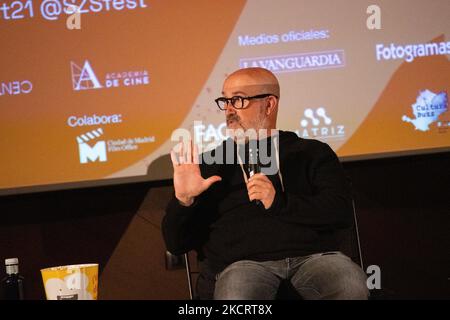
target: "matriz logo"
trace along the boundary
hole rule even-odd
[[[334,124],[332,118],[327,115],[327,111],[324,107],[320,107],[316,109],[307,108],[304,111],[303,117],[300,121],[300,129],[296,131],[299,136],[303,138],[313,138],[327,140],[340,140],[344,138],[345,134],[345,126],[342,124]]]

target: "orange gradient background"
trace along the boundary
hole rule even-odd
[[[1,21],[0,41],[3,45],[1,56],[1,81],[30,80],[34,86],[30,94],[0,96],[1,130],[0,143],[2,150],[0,170],[0,188],[4,188],[100,179],[143,158],[170,137],[173,129],[178,127],[189,110],[221,51],[240,14],[244,1],[146,1],[148,8],[138,10],[81,15],[81,30],[67,30],[65,17],[55,22],[37,18],[10,22],[5,29],[6,21]],[[107,152],[108,162],[91,162],[87,165],[80,165],[76,137],[101,126],[104,132],[101,140],[109,140],[153,136],[157,139],[154,143],[141,144],[136,152]],[[85,60],[89,61],[102,86],[107,73],[148,70],[150,85],[102,89],[74,91],[71,74],[71,60],[82,68]],[[72,127],[67,125],[67,118],[73,116],[94,115],[122,114],[122,123],[116,125]]]
[[[32,93],[15,95],[7,94],[0,95],[0,194],[71,187],[75,185],[119,183],[113,179],[154,180],[145,170],[150,164],[165,163],[163,167],[154,166],[158,177],[171,178],[169,153],[171,132],[180,127],[191,129],[195,120],[202,120],[206,129],[210,125],[217,127],[224,122],[224,114],[214,105],[214,99],[220,95],[224,78],[239,67],[240,59],[339,51],[345,53],[345,67],[282,73],[277,74],[281,85],[280,109],[277,124],[279,129],[295,131],[300,129],[305,110],[323,107],[334,124],[345,126],[345,135],[334,140],[325,140],[343,160],[357,158],[365,159],[407,153],[427,152],[450,149],[450,111],[441,114],[438,120],[446,125],[439,127],[435,121],[426,132],[416,130],[413,124],[401,121],[403,115],[414,118],[411,107],[422,90],[450,93],[450,68],[449,55],[439,55],[417,58],[409,63],[401,59],[376,61],[376,46],[419,44],[450,41],[450,0],[379,0],[382,25],[380,30],[367,29],[367,7],[373,4],[371,0],[346,0],[338,4],[333,0],[191,0],[138,0],[147,7],[81,14],[81,30],[69,30],[66,26],[66,13],[54,21],[44,20],[39,11],[40,1],[33,0],[34,17],[7,21],[0,15],[0,86],[15,81],[29,80],[33,85]],[[82,68],[87,60],[103,86],[106,75],[112,73],[147,71],[150,84],[75,91],[73,87],[71,62]],[[104,135],[87,143],[91,148],[99,141],[155,137],[154,143],[137,144],[138,151],[107,152],[107,162],[95,161],[81,164],[76,137],[101,127]],[[307,31],[311,29],[328,31],[328,38],[245,46],[239,44],[239,36]],[[69,127],[68,117],[94,116],[121,114],[122,123],[115,124]]]

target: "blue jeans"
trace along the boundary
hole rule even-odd
[[[367,299],[369,294],[366,283],[367,277],[363,270],[348,257],[337,251],[320,253],[302,257],[288,258],[282,260],[261,262],[244,260],[233,263],[216,276],[214,299],[223,300],[270,300],[275,298],[282,278],[288,280],[303,299]]]

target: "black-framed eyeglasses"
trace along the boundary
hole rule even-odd
[[[253,96],[241,97],[243,96],[234,96],[230,98],[222,97],[215,99],[215,101],[220,110],[226,110],[227,105],[230,103],[236,109],[243,109],[247,107],[248,105],[249,104],[245,105],[245,100],[260,99],[265,98],[271,96],[278,98],[276,95],[268,93],[269,94],[261,94]]]

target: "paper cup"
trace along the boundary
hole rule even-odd
[[[78,265],[72,265],[53,267],[40,270],[43,280],[47,300],[97,300],[98,292],[98,264],[80,264]]]

